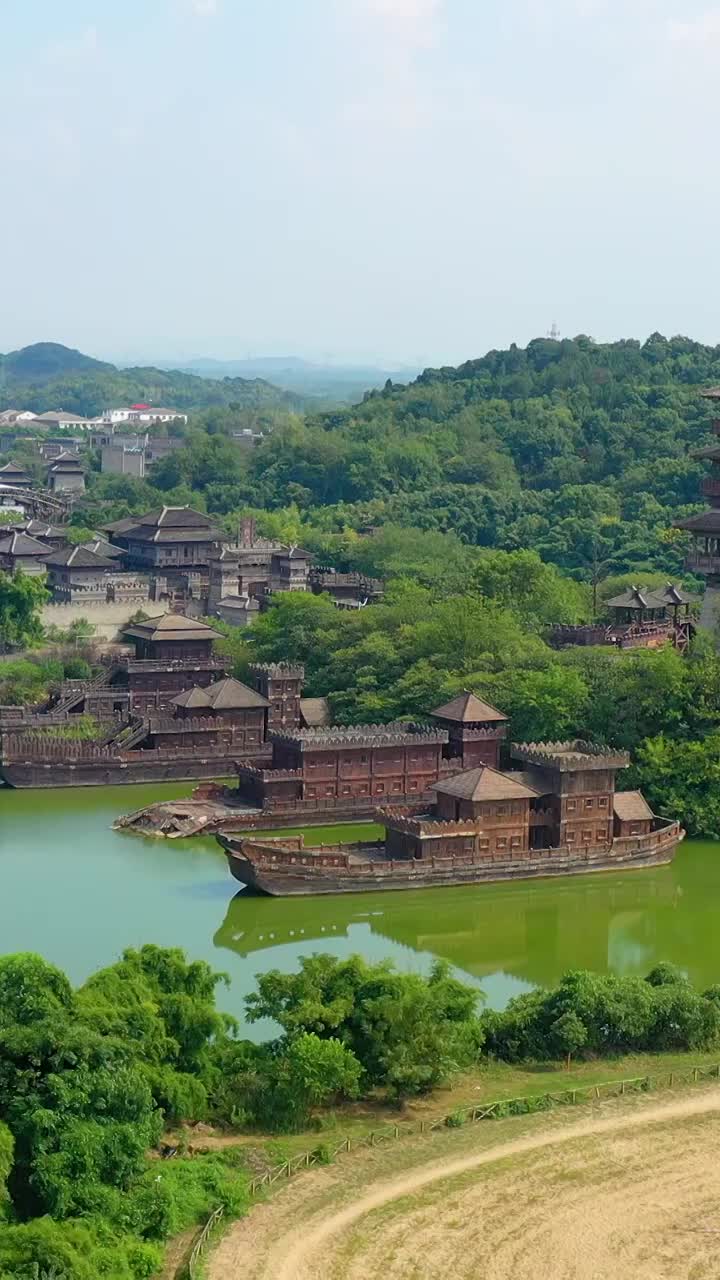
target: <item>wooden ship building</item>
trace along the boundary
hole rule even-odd
[[[424,805],[388,805],[377,807],[375,817],[385,828],[385,841],[306,848],[303,836],[235,835],[228,826],[217,834],[232,875],[241,883],[271,895],[283,896],[431,887],[644,867],[669,862],[684,834],[676,820],[654,815],[640,792],[615,792],[616,773],[630,764],[626,754],[579,741],[513,745],[509,751],[514,768],[504,772],[487,763],[441,778],[429,788],[433,799]]]

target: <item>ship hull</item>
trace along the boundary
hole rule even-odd
[[[249,842],[219,834],[217,839],[225,851],[230,872],[237,881],[251,889],[272,896],[332,895],[427,888],[436,888],[626,870],[636,870],[670,863],[685,833],[675,823],[666,830],[653,833],[653,842],[648,847],[647,838],[638,840],[630,848],[627,840],[617,840],[609,847],[578,852],[563,850],[544,850],[521,860],[447,867],[425,866],[417,861],[387,863],[378,859],[371,869],[350,873],[339,871],[334,873],[330,867],[294,867],[289,859],[285,865],[278,861],[271,866],[247,852]]]
[[[194,761],[186,759],[154,761],[150,752],[149,759],[127,763],[120,762],[79,764],[10,764],[0,767],[0,779],[9,787],[16,789],[29,789],[130,785],[155,782],[176,782],[212,780],[225,777],[232,772],[232,763],[226,755]]]

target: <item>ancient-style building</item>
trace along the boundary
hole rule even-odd
[[[85,488],[85,480],[83,464],[77,455],[67,452],[61,452],[50,464],[47,475],[47,486],[53,493],[68,494],[82,493]]]
[[[615,793],[615,774],[630,763],[627,754],[579,741],[512,745],[510,755],[522,768],[503,772],[485,764],[438,780],[428,788],[432,797],[422,803],[387,803],[374,811],[375,820],[385,827],[385,840],[306,847],[303,835],[234,834],[239,825],[220,824],[217,837],[227,855],[230,872],[240,882],[273,895],[334,894],[380,889],[417,888],[656,865],[669,862],[684,834],[677,821],[654,815],[639,792]]]
[[[697,600],[677,585],[669,581],[663,588],[652,590],[639,586],[632,586],[617,596],[607,600],[604,605],[612,619],[608,622],[575,626],[567,625],[556,626],[551,633],[551,643],[558,648],[574,645],[611,645],[620,649],[643,648],[658,648],[669,642],[681,652],[687,651],[695,630],[691,609]]]
[[[445,758],[453,761],[458,769],[472,769],[475,765],[486,764],[498,768],[501,744],[507,734],[508,717],[490,704],[486,703],[469,691],[464,691],[450,702],[432,710],[431,715],[448,734],[448,743],[443,753]]]
[[[128,518],[102,526],[111,541],[123,549],[128,567],[165,574],[186,574],[190,571],[202,569],[206,581],[209,562],[218,552],[226,539],[224,534],[207,515],[187,507],[163,506],[140,517]]]
[[[239,762],[269,764],[268,720],[300,723],[299,700],[295,710],[297,675],[286,675],[286,668],[255,668],[255,681],[266,688],[271,697],[228,676],[223,660],[212,652],[217,633],[198,620],[168,613],[157,619],[127,625],[125,635],[133,642],[134,654],[116,654],[92,681],[66,681],[55,699],[41,712],[28,708],[0,708],[0,776],[14,786],[86,785],[119,782],[223,777]],[[65,731],[79,713],[98,720],[97,737],[86,741],[70,740]]]
[[[447,732],[411,724],[302,729],[286,732],[271,732],[272,760],[270,767],[239,766],[240,796],[267,814],[336,811],[354,813],[369,811],[390,796],[400,803],[426,798],[443,771],[443,748],[447,742]]]
[[[46,571],[46,560],[50,553],[50,548],[22,531],[16,529],[11,532],[0,534],[0,569],[10,572],[18,570],[33,576],[44,575]]]
[[[340,572],[332,568],[317,568],[310,569],[308,580],[309,589],[315,594],[329,594],[337,607],[349,609],[358,608],[381,599],[384,591],[383,581],[358,572]]]
[[[0,467],[0,487],[4,486],[8,486],[15,489],[24,488],[31,488],[33,484],[32,478],[23,467],[12,461],[11,461]]]

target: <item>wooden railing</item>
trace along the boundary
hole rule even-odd
[[[494,1120],[552,1110],[556,1107],[570,1106],[683,1085],[690,1085],[711,1079],[720,1080],[720,1063],[690,1067],[683,1071],[671,1070],[662,1073],[578,1086],[531,1095],[496,1100],[457,1110],[436,1120],[400,1125],[396,1123],[354,1139],[348,1135],[338,1146],[329,1151],[321,1145],[285,1160],[252,1180],[248,1186],[251,1199],[281,1181],[287,1181],[301,1170],[320,1164],[325,1164],[354,1149],[377,1146],[403,1138],[420,1136],[485,1120]],[[191,1280],[198,1276],[198,1265],[211,1233],[224,1214],[224,1207],[219,1205],[206,1221],[195,1242],[187,1264],[182,1264],[176,1273],[177,1279],[186,1274]]]

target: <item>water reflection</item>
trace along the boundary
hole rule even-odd
[[[324,949],[345,955],[355,950],[374,956],[411,952],[425,968],[433,956],[445,958],[458,972],[482,986],[491,1004],[502,1005],[512,993],[532,985],[551,985],[570,967],[644,975],[660,959],[675,962],[701,987],[720,978],[720,942],[715,924],[720,872],[716,846],[695,844],[684,847],[673,866],[649,870],[517,884],[464,887],[452,889],[315,898],[271,899],[238,894],[229,903],[224,920],[214,937],[215,945],[255,961],[254,970],[295,967],[300,955]]]

